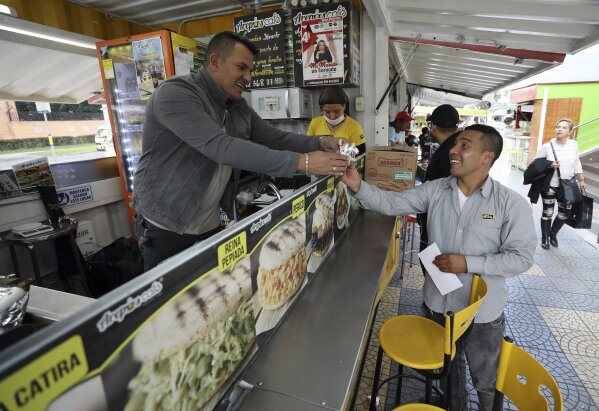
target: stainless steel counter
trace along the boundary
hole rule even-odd
[[[85,307],[96,301],[95,299],[42,287],[30,286],[30,297],[27,308],[27,312],[35,316],[48,320],[55,321],[59,321],[79,311]]]
[[[289,315],[268,343],[261,351],[258,358],[245,372],[243,379],[256,386],[244,399],[240,409],[266,411],[328,409],[339,410],[348,408],[351,402],[362,355],[365,350],[378,284],[394,225],[394,218],[362,210],[347,232],[321,267],[316,277],[299,298]]]

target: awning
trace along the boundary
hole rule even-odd
[[[548,0],[497,1],[492,0],[364,0],[367,11],[377,26],[385,28],[392,42],[400,64],[408,66],[404,77],[409,84],[478,98],[560,64],[564,59],[565,54],[572,54],[599,42],[599,3],[582,0],[563,2]],[[413,57],[409,57],[410,48],[415,41],[417,45]]]

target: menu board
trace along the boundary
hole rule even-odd
[[[280,10],[271,11],[234,18],[234,26],[235,32],[245,37],[256,45],[260,53],[256,56],[254,69],[252,73],[252,79],[251,88],[257,89],[264,88],[285,87],[287,79],[285,64],[285,37],[283,16]]]
[[[357,42],[351,34],[351,16],[352,12],[351,3],[343,3],[323,4],[292,10],[294,71],[295,87],[316,86],[335,84],[352,84],[356,85],[359,81],[359,71],[356,73],[352,66],[359,62],[359,35],[356,46],[358,50],[352,50],[352,43]]]
[[[26,339],[0,352],[0,410],[19,410],[30,409],[56,411],[71,409],[99,409],[111,411],[131,411],[145,409],[151,404],[153,410],[212,410],[257,352],[269,338],[301,292],[317,274],[318,268],[357,215],[359,204],[348,195],[347,187],[335,177],[322,179],[235,225],[213,238],[197,244],[101,298],[86,308],[84,313],[70,317],[41,331],[36,340]]]

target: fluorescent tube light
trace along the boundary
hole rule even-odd
[[[16,28],[4,25],[0,25],[0,30],[3,30],[15,33],[34,37],[57,42],[74,46],[95,50],[96,48],[95,44],[75,41],[70,40],[58,37],[52,36],[30,31]]]

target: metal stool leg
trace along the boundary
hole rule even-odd
[[[41,278],[41,274],[40,270],[39,263],[35,254],[35,245],[31,244],[27,246],[29,250],[34,270],[34,273],[36,280],[38,286],[42,286]]]
[[[413,264],[413,254],[416,249],[414,247],[414,240],[416,225],[413,221],[411,224],[411,231],[410,256],[410,266],[414,265]]]
[[[21,273],[15,248],[15,244],[9,243],[9,247],[11,258],[15,272],[16,276],[21,277]]]
[[[379,346],[376,363],[375,370],[373,378],[373,384],[371,393],[370,406],[369,411],[376,411],[376,401],[378,393],[378,387],[382,365],[383,349]]]
[[[399,363],[398,364],[398,373],[399,377],[397,383],[396,393],[395,398],[395,406],[397,406],[401,405],[401,394],[403,378],[402,376],[403,374],[403,365]]]

